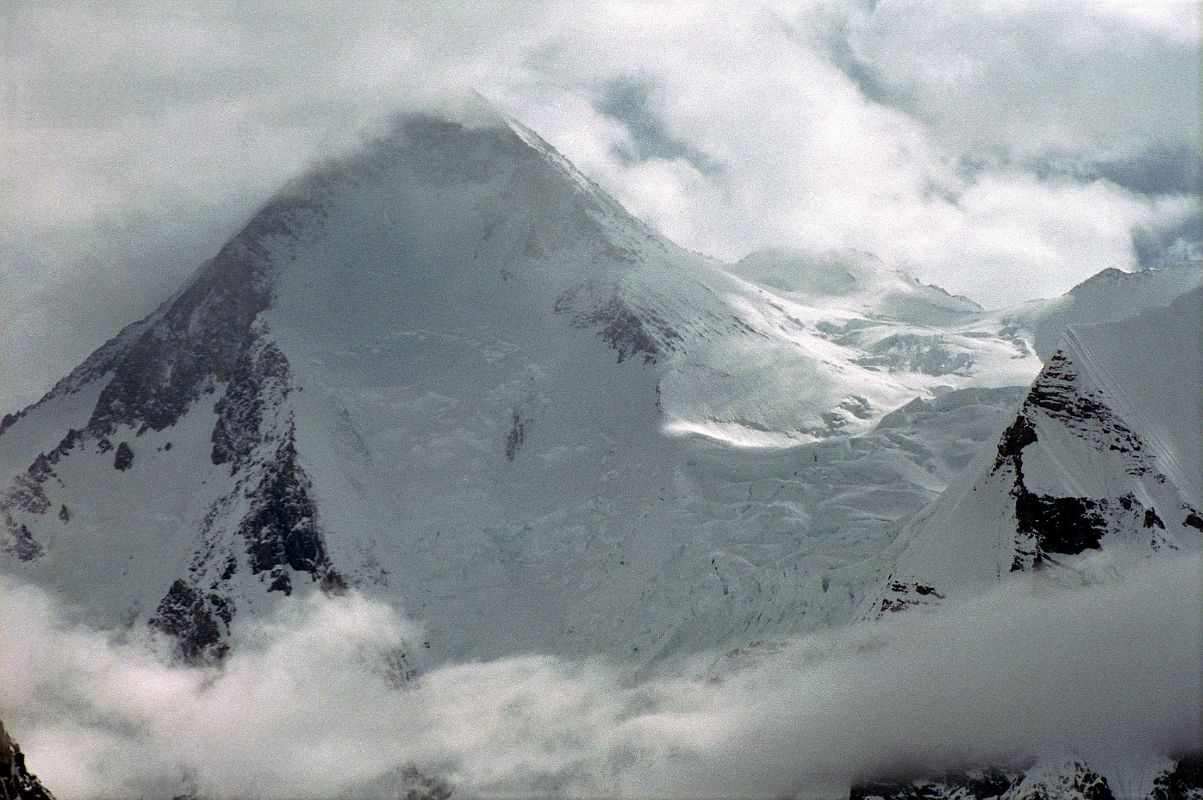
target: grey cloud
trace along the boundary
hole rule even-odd
[[[858,56],[852,42],[855,24],[861,14],[871,15],[876,9],[876,0],[870,0],[859,5],[851,2],[848,7],[820,18],[822,22],[818,35],[811,37],[825,48],[832,64],[847,76],[867,99],[873,102],[896,107],[905,112],[913,115],[915,99],[903,89],[882,79],[873,66]],[[803,42],[807,41],[807,36],[801,36]]]
[[[1155,197],[1174,195],[1196,196],[1203,187],[1203,158],[1195,147],[1184,145],[1173,147],[1155,145],[1137,153],[1107,159],[1093,159],[1070,153],[1046,153],[1030,160],[1027,167],[1042,180],[1062,180],[1085,182],[1103,179],[1134,193]],[[1005,164],[1012,160],[1002,152],[997,160]]]
[[[1020,158],[1067,147],[1103,156],[1130,155],[1158,142],[1173,147],[1198,144],[1199,84],[1197,26],[1197,8],[1190,4],[1164,3],[1163,7],[1181,12],[1189,27],[1185,38],[1167,37],[1161,28],[1140,24],[1138,3],[1127,17],[1109,12],[1105,5],[1071,0],[1055,5],[1036,3],[884,3],[852,24],[848,43],[859,62],[869,66],[878,80],[908,99],[907,110],[931,125],[934,134],[953,147],[978,147],[1001,143]]]
[[[626,163],[655,159],[682,159],[690,163],[701,173],[711,178],[718,178],[723,170],[711,157],[670,134],[656,112],[651,96],[653,88],[648,81],[637,77],[617,77],[608,82],[595,104],[598,111],[622,123],[631,135],[633,148],[621,143],[614,145],[615,154]]]
[[[1100,175],[1118,185],[1135,192],[1148,195],[1196,195],[1203,191],[1203,161],[1198,146],[1185,143],[1177,146],[1156,145],[1134,156],[1103,161],[1096,166]]]
[[[612,5],[565,3],[475,4],[365,2],[341,6],[306,4],[7,4],[0,13],[5,63],[0,85],[0,319],[0,408],[29,403],[112,333],[158,302],[268,195],[312,160],[354,145],[358,130],[396,108],[437,103],[452,91],[474,87],[543,135],[609,191],[685,246],[730,259],[767,246],[873,249],[886,261],[990,305],[1061,291],[1103,267],[1132,268],[1151,257],[1147,231],[1180,224],[1182,212],[1141,193],[1178,191],[1198,169],[1180,154],[1197,152],[1197,38],[1177,34],[1176,4],[1118,5],[1071,0],[1054,10],[1043,4],[823,3],[800,7]],[[1042,180],[1032,162],[1056,152],[1099,173]]]
[[[1141,267],[1156,267],[1203,258],[1201,247],[1203,240],[1203,214],[1197,209],[1177,223],[1158,227],[1143,227],[1135,229],[1133,233],[1134,246]]]
[[[233,657],[220,669],[184,669],[163,663],[150,643],[127,631],[121,638],[79,627],[44,593],[6,578],[0,584],[1,660],[0,708],[36,772],[56,791],[75,798],[170,793],[188,776],[206,797],[396,797],[397,776],[409,763],[454,781],[466,796],[777,797],[801,790],[835,790],[848,781],[897,768],[1022,760],[1034,754],[1075,754],[1102,765],[1203,745],[1199,724],[1201,659],[1200,574],[1193,556],[1156,558],[1117,577],[1107,563],[1078,563],[1085,582],[1077,587],[1038,585],[1021,576],[961,605],[777,644],[754,662],[714,680],[704,658],[634,682],[615,664],[567,661],[535,655],[492,662],[430,668],[400,691],[387,665],[420,638],[420,629],[384,604],[362,597],[290,599],[254,627],[240,627]]]
[[[1203,232],[1203,211],[1199,208],[1198,197],[1203,188],[1203,158],[1195,145],[1175,146],[1155,145],[1134,155],[1091,162],[1070,158],[1039,160],[1034,167],[1036,174],[1047,180],[1068,180],[1082,182],[1105,180],[1131,192],[1153,198],[1187,198],[1192,204],[1191,210],[1180,217],[1133,228],[1132,237],[1137,263],[1140,267],[1160,266],[1199,258]]]

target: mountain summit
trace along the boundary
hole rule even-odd
[[[350,584],[383,593],[428,622],[432,658],[465,658],[530,648],[569,653],[631,649],[645,654],[714,645],[732,615],[759,617],[755,596],[733,597],[741,581],[759,591],[779,582],[795,611],[815,586],[776,569],[774,557],[750,554],[738,515],[716,515],[756,476],[691,467],[708,443],[794,444],[856,434],[917,394],[1031,375],[1038,364],[1009,340],[924,327],[915,310],[976,319],[973,304],[857,263],[863,306],[820,310],[816,293],[776,292],[734,274],[787,255],[760,255],[732,271],[669,242],[635,219],[529,130],[497,117],[466,123],[412,114],[355,155],[317,169],[282,190],[166,303],[104,345],[37,403],[0,423],[1,531],[11,568],[59,592],[99,625],[146,623],[175,638],[187,660],[220,658],[236,615],[261,611],[275,598],[310,586],[337,593]],[[860,542],[818,541],[799,552],[790,530],[806,520],[785,504],[771,511],[780,544],[756,543],[830,568],[864,556]],[[784,485],[796,469],[780,460],[769,471]]]
[[[1128,319],[1072,327],[1029,390],[1016,416],[1000,437],[996,447],[984,450],[978,466],[911,522],[900,538],[897,566],[875,609],[881,611],[928,603],[951,592],[966,592],[1015,571],[1074,575],[1087,569],[1080,557],[1101,551],[1118,564],[1161,551],[1199,552],[1203,543],[1203,390],[1198,345],[1203,338],[1203,288],[1195,288],[1164,307],[1154,307]]]
[[[0,536],[8,569],[51,589],[97,626],[146,625],[171,637],[186,661],[221,659],[235,618],[262,614],[282,595],[356,587],[394,602],[425,624],[425,640],[406,657],[436,663],[524,652],[626,654],[637,662],[758,641],[849,618],[878,575],[871,565],[901,520],[933,498],[1012,411],[1013,386],[1028,383],[1042,366],[1016,324],[1003,325],[970,302],[919,283],[863,254],[759,253],[729,267],[676,246],[634,218],[528,129],[495,115],[475,114],[470,122],[410,114],[358,153],[316,169],[283,189],[170,299],[100,348],[36,404],[0,422]]]

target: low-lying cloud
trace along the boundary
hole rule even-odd
[[[1034,754],[1079,755],[1100,765],[1201,746],[1200,570],[1194,557],[1157,557],[1116,580],[1065,589],[1014,579],[969,602],[783,643],[749,666],[719,676],[687,664],[638,682],[619,664],[596,660],[566,661],[540,655],[430,668],[407,682],[399,680],[411,642],[420,641],[419,628],[386,605],[358,594],[285,600],[271,619],[239,628],[234,653],[220,669],[170,667],[149,639],[88,630],[68,621],[69,614],[41,591],[5,578],[0,588],[1,715],[25,749],[30,765],[60,797],[170,796],[186,784],[208,797],[278,798],[395,797],[407,764],[451,781],[462,796],[773,797],[793,792],[838,794],[848,781],[890,769],[1022,760]]]

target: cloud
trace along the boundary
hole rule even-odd
[[[1174,2],[1141,4],[1071,0],[1056,4],[1026,0],[948,4],[927,0],[886,2],[850,23],[849,48],[856,58],[914,116],[926,122],[934,137],[958,150],[1003,148],[1018,157],[1056,150],[1129,155],[1155,144],[1177,146],[1198,141],[1198,123],[1186,109],[1198,108],[1198,6]]]
[[[704,175],[713,175],[722,169],[705,154],[672,137],[665,129],[664,124],[655,112],[651,99],[653,88],[644,81],[633,78],[616,78],[608,83],[596,107],[599,112],[620,122],[627,128],[633,143],[630,147],[621,144],[614,147],[614,153],[622,163],[628,164],[657,159],[669,161],[682,160]]]
[[[1189,195],[1198,192],[1203,183],[1203,161],[1197,148],[1185,145],[1176,147],[1154,146],[1136,155],[1102,162],[1097,165],[1097,173],[1118,185],[1135,192],[1152,196],[1159,195]]]
[[[453,781],[464,796],[776,796],[795,791],[821,791],[890,768],[1022,759],[1034,753],[1073,754],[1115,765],[1174,748],[1199,747],[1200,650],[1200,575],[1193,557],[1154,558],[1117,579],[1067,589],[1018,578],[963,604],[787,642],[740,669],[715,675],[702,657],[636,682],[618,664],[538,656],[430,668],[400,687],[401,655],[420,637],[418,628],[386,605],[360,595],[284,600],[274,616],[239,628],[234,654],[220,670],[168,667],[148,639],[81,628],[40,590],[4,578],[0,603],[1,714],[27,753],[31,767],[62,797],[169,795],[185,781],[212,797],[394,796],[406,764]]]
[[[634,211],[686,246],[731,260],[761,247],[859,248],[990,306],[1062,291],[1104,267],[1132,268],[1155,259],[1132,232],[1174,228],[1182,214],[1164,195],[1199,208],[1189,160],[1156,154],[1198,153],[1197,10],[1192,2],[940,3],[921,1],[764,3],[587,4],[550,1],[518,4],[360,3],[344,7],[283,3],[245,5],[129,4],[118,7],[11,4],[5,8],[0,130],[0,353],[0,407],[28,403],[126,322],[150,311],[228,237],[266,196],[313,160],[354,147],[359,130],[398,108],[436,108],[457,92],[473,87],[539,132]],[[1052,158],[1093,167],[1051,177],[1040,167]]]

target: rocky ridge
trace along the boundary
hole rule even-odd
[[[0,800],[54,800],[53,796],[28,769],[25,763],[25,757],[0,722]]]

